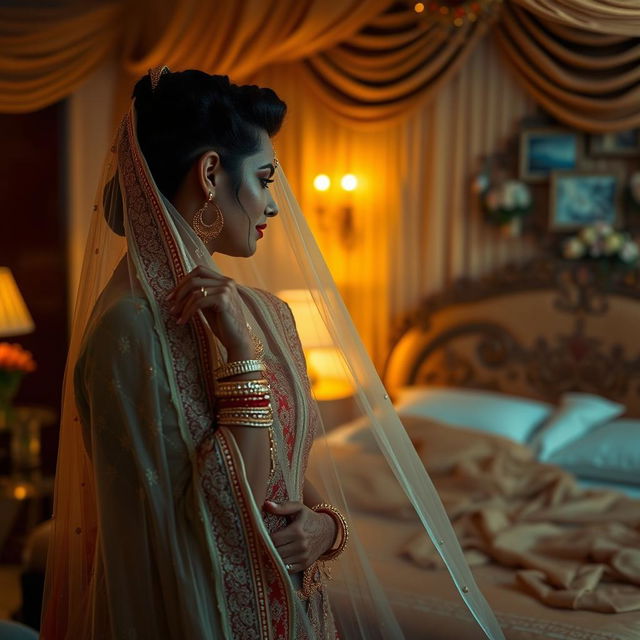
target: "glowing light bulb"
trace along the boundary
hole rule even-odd
[[[316,190],[321,191],[325,191],[329,189],[330,185],[330,179],[327,175],[323,174],[318,174],[314,179],[313,183]]]
[[[356,189],[358,182],[357,177],[352,174],[345,174],[341,180],[341,185],[344,190],[348,191],[352,191]]]
[[[19,500],[23,500],[27,495],[27,491],[25,486],[21,485],[17,485],[14,489],[14,497]]]
[[[414,5],[414,10],[416,13],[420,13],[423,12],[425,7],[423,3],[419,2]]]

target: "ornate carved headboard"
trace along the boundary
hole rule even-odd
[[[598,263],[578,263],[551,258],[534,261],[523,266],[511,266],[478,281],[461,280],[447,290],[426,300],[417,311],[405,320],[386,364],[384,378],[391,395],[401,386],[418,385],[449,386],[489,389],[554,402],[566,391],[591,392],[625,404],[629,416],[640,417],[640,274],[636,269],[623,271]]]

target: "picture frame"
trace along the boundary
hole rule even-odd
[[[600,134],[593,134],[589,136],[589,155],[595,157],[612,157],[640,155],[640,128],[635,128],[622,131]]]
[[[551,172],[557,170],[577,170],[583,151],[583,138],[581,133],[573,130],[557,128],[530,128],[520,133],[519,174],[521,179],[528,182],[542,182],[548,180]]]
[[[598,222],[604,222],[614,226],[620,226],[622,222],[622,201],[623,175],[614,171],[598,171],[576,170],[574,171],[552,171],[550,178],[549,230],[553,232],[575,231]]]

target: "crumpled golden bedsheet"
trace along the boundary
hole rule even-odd
[[[494,562],[517,569],[516,578],[521,587],[551,607],[610,612],[640,610],[640,502],[613,491],[580,489],[571,475],[557,467],[536,462],[531,449],[502,437],[447,425],[420,418],[404,416],[402,420],[441,497],[471,565]],[[390,469],[377,454],[368,453],[362,444],[345,443],[334,446],[334,454],[350,479],[350,495],[357,497],[357,507],[363,510],[398,518],[407,517],[411,509],[406,498],[389,479]],[[439,555],[425,533],[417,531],[398,552],[424,568],[442,566]],[[353,464],[354,455],[362,456],[362,463]]]

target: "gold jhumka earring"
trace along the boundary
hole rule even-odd
[[[224,220],[222,212],[216,203],[212,203],[215,210],[215,216],[212,223],[206,223],[203,216],[209,204],[213,202],[213,193],[209,190],[208,198],[202,207],[195,212],[193,219],[193,227],[196,233],[201,239],[204,242],[215,239],[221,232],[224,224]]]

